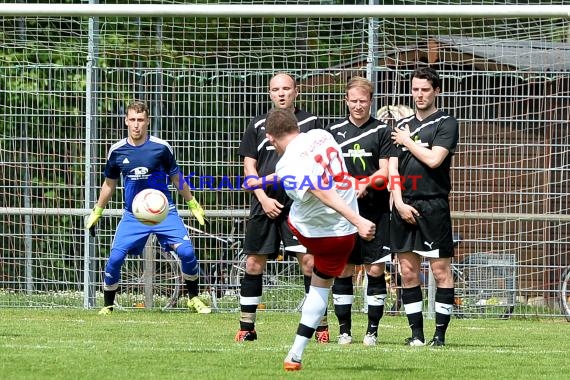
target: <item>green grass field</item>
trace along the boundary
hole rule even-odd
[[[563,319],[541,320],[513,320],[453,319],[447,337],[447,346],[442,349],[405,347],[402,343],[409,333],[405,317],[386,316],[381,320],[379,346],[370,348],[360,344],[367,318],[363,313],[354,314],[353,335],[356,342],[349,346],[340,346],[335,343],[321,345],[311,342],[304,353],[302,372],[287,373],[282,368],[282,362],[293,340],[300,313],[259,312],[257,328],[259,341],[236,344],[233,340],[238,324],[238,313],[223,313],[200,315],[183,312],[118,311],[108,317],[98,316],[96,310],[32,309],[0,309],[0,380],[21,379],[284,379],[288,378],[391,379],[567,379],[570,375],[570,324]],[[434,320],[426,320],[426,337],[431,336]],[[334,316],[330,320],[333,338],[338,329]]]

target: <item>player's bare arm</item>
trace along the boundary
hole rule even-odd
[[[273,219],[279,216],[283,207],[283,205],[275,199],[268,197],[261,185],[261,181],[256,167],[257,163],[256,159],[249,157],[244,157],[244,174],[247,179],[246,184],[249,189],[254,189],[253,192],[259,201],[266,215]]]
[[[198,221],[200,225],[204,226],[205,222],[205,213],[203,209],[193,195],[188,184],[184,181],[181,181],[181,186],[177,186],[177,191],[181,194],[189,208],[191,212]],[[178,183],[175,181],[179,181],[180,177],[180,174],[176,174],[169,177],[172,183]],[[178,246],[173,246],[174,249]]]
[[[416,224],[415,217],[419,215],[419,212],[413,207],[404,203],[402,197],[401,187],[401,183],[394,181],[390,185],[391,193],[394,206],[403,220],[410,224]],[[389,160],[389,178],[395,179],[400,177],[398,167],[398,157],[391,157]]]
[[[102,185],[99,197],[93,209],[90,214],[85,221],[85,226],[90,232],[91,236],[95,237],[96,233],[95,231],[95,227],[98,221],[102,215],[104,209],[112,197],[115,191],[118,181],[113,179],[106,178]]]
[[[388,169],[389,162],[389,158],[380,158],[379,161],[379,169],[370,176],[370,177],[374,178],[374,183],[370,182],[367,187],[375,186],[378,187],[386,186],[387,185],[386,181],[388,177],[389,173],[389,167]]]
[[[375,234],[376,225],[375,224],[361,216],[350,207],[346,203],[337,193],[335,189],[323,189],[316,188],[307,190],[319,199],[322,203],[336,211],[348,220],[352,224],[357,227],[359,235],[366,240],[372,240]]]
[[[245,181],[242,186],[242,187],[247,190],[255,189],[261,186],[261,182],[259,180],[259,175],[257,171],[257,160],[253,158],[249,157],[244,157],[244,162],[243,160],[244,168]]]
[[[186,202],[190,201],[194,198],[190,188],[186,181],[180,181],[180,177],[179,173],[174,175],[170,176],[171,183],[175,184],[176,183],[180,182],[180,186],[176,186],[176,188],[178,192],[183,198]]]
[[[113,179],[106,178],[103,183],[101,189],[97,203],[97,207],[98,206],[102,208],[105,208],[108,203],[112,197],[115,191],[118,181]]]
[[[407,125],[402,129],[396,129],[391,132],[392,139],[394,143],[405,147],[420,161],[433,169],[439,167],[449,153],[449,150],[440,146],[434,146],[430,149],[419,145],[415,143],[410,136],[409,126]]]
[[[275,172],[262,177],[259,177],[256,167],[258,161],[249,157],[244,157],[244,169],[246,181],[242,185],[242,189],[250,191],[257,188],[260,188],[264,185],[270,185],[278,180]]]

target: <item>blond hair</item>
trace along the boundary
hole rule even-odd
[[[374,92],[374,87],[371,81],[370,81],[366,78],[359,76],[353,76],[348,82],[345,89],[345,95],[349,96],[348,95],[349,90],[353,89],[354,88],[362,88],[366,90],[370,95],[370,99],[372,99]]]

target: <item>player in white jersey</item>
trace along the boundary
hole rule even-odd
[[[301,134],[293,113],[277,109],[270,112],[266,121],[266,133],[270,142],[282,156],[276,166],[276,174],[289,197],[293,200],[288,221],[292,232],[314,257],[314,263],[310,288],[303,306],[301,318],[294,342],[284,361],[284,369],[288,371],[300,370],[303,351],[313,335],[327,307],[329,293],[335,276],[341,274],[354,245],[357,233],[363,238],[369,240],[373,238],[375,233],[375,224],[360,216],[352,182],[347,173],[340,147],[328,132],[321,130],[314,130]]]
[[[282,188],[274,185],[276,181],[274,177],[275,167],[278,157],[274,147],[269,143],[265,133],[266,114],[253,118],[245,131],[239,149],[239,154],[243,159],[246,180],[245,187],[251,191],[251,206],[244,239],[244,252],[247,256],[245,271],[240,283],[240,312],[239,329],[234,338],[236,342],[255,341],[258,337],[256,326],[257,308],[261,301],[263,292],[263,274],[268,259],[277,259],[282,241],[285,256],[296,256],[304,276],[305,293],[308,293],[313,263],[312,257],[292,234],[287,224],[287,219],[291,202]],[[301,131],[305,132],[321,128],[319,120],[316,116],[296,107],[295,102],[299,94],[294,78],[285,73],[277,73],[269,80],[269,94],[274,108],[284,109],[294,114]],[[317,340],[322,343],[328,343],[329,339],[327,322],[325,315],[316,335]]]

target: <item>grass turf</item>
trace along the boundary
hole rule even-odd
[[[0,379],[12,379],[257,379],[312,378],[369,379],[373,378],[398,379],[440,378],[453,379],[567,379],[570,372],[570,324],[563,319],[525,320],[453,319],[448,332],[446,347],[442,349],[404,347],[403,340],[410,334],[405,317],[386,316],[381,320],[379,344],[375,347],[365,347],[361,344],[366,322],[366,314],[353,313],[353,345],[340,346],[333,342],[338,327],[333,314],[329,317],[333,343],[320,346],[312,340],[303,357],[303,371],[288,374],[282,367],[282,362],[293,340],[300,313],[259,312],[257,327],[259,341],[235,343],[233,339],[238,326],[238,313],[222,313],[199,315],[186,312],[151,312],[142,310],[118,311],[107,317],[99,316],[95,310],[59,309],[0,309]],[[425,320],[426,339],[431,337],[434,320]]]

